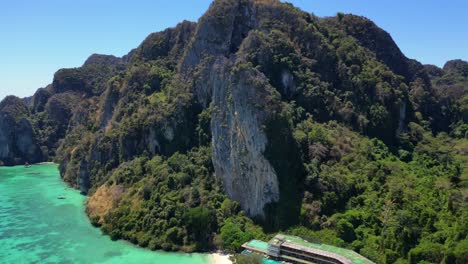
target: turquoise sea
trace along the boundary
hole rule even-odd
[[[161,263],[176,264],[189,263],[198,264],[211,262],[209,256],[205,254],[191,254],[158,252],[142,249],[124,241],[111,241],[109,237],[102,234],[99,229],[92,227],[84,212],[84,204],[86,197],[81,195],[75,190],[67,187],[60,178],[56,165],[33,165],[30,169],[23,166],[9,167],[0,167],[0,263],[99,263]],[[63,200],[56,198],[63,195]]]

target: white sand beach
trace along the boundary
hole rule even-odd
[[[220,253],[212,253],[214,254],[210,254],[211,259],[211,263],[214,264],[232,264],[232,263],[229,259],[229,255],[224,254]]]

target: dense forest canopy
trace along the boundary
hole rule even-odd
[[[236,253],[248,239],[267,239],[280,231],[352,249],[378,263],[468,263],[468,226],[466,216],[468,193],[468,62],[461,60],[449,61],[442,69],[406,58],[389,34],[364,17],[339,13],[336,17],[320,18],[275,0],[216,0],[197,23],[185,21],[172,28],[148,36],[141,45],[122,58],[94,54],[79,68],[58,70],[51,85],[37,91],[31,101],[9,96],[0,103],[0,163],[6,165],[52,160],[60,164],[60,172],[65,181],[90,196],[86,210],[93,223],[114,239],[124,239],[151,249],[202,251],[217,248]]]

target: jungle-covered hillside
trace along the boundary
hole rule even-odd
[[[230,252],[239,252],[241,244],[252,238],[267,239],[279,231],[352,249],[378,263],[468,263],[468,257],[468,92],[468,61],[450,60],[442,69],[405,57],[388,33],[364,17],[339,13],[333,17],[321,18],[276,0],[215,0],[197,23],[185,21],[164,31],[150,34],[139,46],[122,58],[93,54],[82,67],[57,71],[52,84],[38,90],[30,101],[9,96],[0,103],[0,164],[9,165],[52,160],[60,164],[60,172],[65,181],[90,196],[86,209],[91,221],[114,239],[124,239],[151,249],[194,251],[205,251],[217,248]]]

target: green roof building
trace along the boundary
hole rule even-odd
[[[253,240],[244,244],[243,248],[254,253],[261,254],[268,258],[288,263],[309,264],[313,263],[326,264],[372,264],[375,263],[357,253],[351,250],[332,246],[324,244],[312,243],[305,240],[299,237],[280,234],[278,234],[267,243],[259,240]]]

